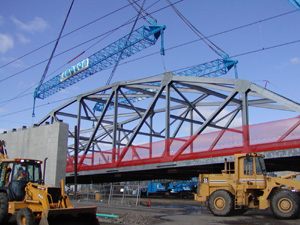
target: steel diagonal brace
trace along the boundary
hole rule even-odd
[[[68,129],[68,133],[71,134],[69,135],[75,139],[75,137],[73,133],[69,130]],[[79,142],[79,146],[80,144],[82,148],[83,147],[85,146],[83,144]]]
[[[298,121],[289,128],[277,141],[277,142],[281,142],[282,141],[292,133],[300,124],[300,119],[298,116]]]
[[[135,129],[133,134],[128,142],[126,146],[121,153],[121,154],[116,164],[116,166],[119,166],[120,162],[122,161],[128,150],[134,139],[138,133],[146,119],[147,119],[149,115],[153,109],[159,97],[162,93],[165,88],[165,85],[160,88],[160,89],[156,94],[153,100],[142,118],[140,122]]]
[[[152,92],[144,89],[133,87],[124,87],[129,90],[133,90],[138,92],[142,92],[143,93],[151,96],[155,96],[155,92]],[[185,102],[181,100],[171,97],[170,96],[170,100],[174,102],[180,103],[181,104],[185,104]],[[165,95],[161,95],[160,98],[162,99],[166,99],[166,96]]]
[[[184,100],[199,116],[205,121],[206,119],[198,110],[193,104],[191,104],[189,100],[174,86],[176,85],[171,84],[172,87]]]
[[[189,113],[191,109],[189,108],[188,108],[186,109],[180,114],[178,114],[180,115],[176,117],[176,116],[175,116],[171,114],[170,113],[170,118],[174,120],[170,123],[170,127],[171,126],[177,121],[177,118],[178,117],[183,119],[181,120],[183,124],[185,117],[186,119],[187,114],[186,116],[185,114]],[[158,133],[161,134],[164,132],[165,132],[166,128],[164,128]]]
[[[188,140],[184,143],[173,157],[172,160],[175,161],[185,150],[198,136],[199,135],[203,132],[206,127],[210,124],[229,103],[229,102],[233,100],[234,98],[238,93],[239,92],[235,91],[230,95],[229,95],[225,100],[218,108],[203,124],[197,131],[195,135],[194,135]]]
[[[85,103],[83,99],[82,100],[81,104],[82,102],[82,106],[84,110],[85,114],[87,118],[91,118],[88,112],[86,103]]]
[[[97,132],[97,131],[99,128],[107,110],[109,107],[111,101],[115,93],[115,91],[113,91],[107,100],[103,110],[96,125],[93,133],[92,134],[84,151],[84,154],[82,155],[80,159],[79,166],[81,166],[84,160],[85,156],[89,150],[90,147]]]
[[[138,114],[141,119],[142,117],[142,115],[141,114],[131,102],[123,92],[121,89],[119,90],[121,94],[130,105],[134,111]],[[147,121],[145,121],[146,124],[153,133],[155,133],[155,132],[151,127]]]
[[[183,115],[183,120],[181,120],[179,125],[177,127],[172,136],[172,139],[174,139],[177,135],[183,124],[188,114],[190,113],[191,109],[189,108],[185,110],[184,113],[183,113],[179,116],[182,117]],[[173,140],[171,140],[170,142],[170,146],[172,144]],[[177,118],[176,120],[175,118],[173,122],[177,121]]]
[[[230,115],[231,115],[231,116],[225,125],[225,128],[228,128],[239,112],[240,111],[240,107],[236,109],[230,113],[226,115],[226,117]],[[209,151],[212,151],[227,130],[228,129],[222,129],[211,145],[209,149]]]
[[[202,94],[201,96],[194,100],[191,104],[194,105],[198,103],[204,99],[209,95],[206,94]],[[179,118],[181,118],[185,113],[190,111],[192,109],[189,107],[186,109],[185,109],[183,113],[179,115]],[[175,117],[173,121],[170,124],[170,126],[174,124],[177,120],[177,117],[171,114],[170,113],[170,118]],[[186,118],[187,115],[185,115],[181,121],[181,125],[178,126],[181,126]],[[159,132],[160,134],[165,131],[165,128],[163,129]],[[174,110],[175,109],[174,107],[170,107],[170,111]],[[177,109],[179,109],[183,108],[183,106],[179,106],[181,107]],[[177,133],[179,131],[178,129]],[[176,132],[173,133],[175,134]],[[175,137],[174,135],[172,136]]]

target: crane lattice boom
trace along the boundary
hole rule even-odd
[[[51,79],[44,83],[39,86],[35,89],[34,98],[38,98],[43,99],[82,80],[100,71],[108,68],[114,65],[120,57],[120,54],[122,51],[121,60],[129,57],[138,52],[155,44],[158,39],[163,33],[165,26],[155,25],[148,26],[143,26],[133,31],[130,37],[128,39],[128,35],[125,36],[101,50],[92,55],[73,66],[62,73],[57,75]]]

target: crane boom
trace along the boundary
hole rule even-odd
[[[55,93],[72,85],[100,71],[108,68],[112,66],[116,63],[119,58],[120,52],[124,52],[121,56],[121,60],[129,57],[138,52],[155,44],[159,37],[162,36],[164,31],[166,27],[163,25],[152,25],[148,26],[143,26],[133,31],[130,37],[128,38],[129,35],[125,35],[125,36],[116,41],[73,66],[62,73],[57,75],[51,79],[44,83],[38,86],[35,90],[34,94],[34,98],[44,99]],[[161,50],[163,53],[163,39],[162,44]]]
[[[205,63],[200,64],[183,70],[181,70],[174,72],[175,75],[182,76],[188,76],[207,77],[218,77],[226,74],[232,67],[236,66],[236,65],[238,61],[230,59],[226,58],[228,59],[217,59],[213,61]]]
[[[300,0],[289,0],[295,7],[300,8]]]

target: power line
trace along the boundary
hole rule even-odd
[[[48,105],[54,104],[59,102],[68,100],[73,98],[77,96],[72,96],[74,97],[69,97],[65,98],[50,102],[42,104],[36,106],[36,108],[40,108]],[[9,116],[23,112],[27,112],[26,111],[32,110],[32,107],[27,107],[29,108],[25,108],[20,110],[5,114],[1,115],[1,118]]]
[[[282,43],[271,46],[266,47],[254,50],[241,53],[231,56],[232,57],[239,57],[243,56],[260,52],[277,48],[294,44],[300,43],[300,39],[292,41],[283,43]],[[41,107],[59,102],[66,100],[68,100],[77,97],[77,95],[75,96],[70,97],[62,99],[61,99],[43,104],[36,106],[36,108],[40,108]],[[32,109],[31,107],[29,108],[27,108],[13,112],[1,115],[1,118],[16,114],[17,113],[28,111]],[[122,64],[124,64],[123,62]]]
[[[72,34],[73,33],[78,31],[95,23],[120,11],[130,6],[131,6],[131,4],[127,4],[127,5],[121,7],[106,14],[91,21],[90,22],[83,25],[61,36],[63,37],[60,38],[63,38]],[[57,41],[57,39],[56,39],[41,45],[41,46],[26,53],[10,61],[5,64],[1,65],[0,68],[1,69],[23,58],[34,53],[34,52],[38,51],[43,48]],[[134,1],[137,2],[141,0],[139,0]]]
[[[29,95],[33,95],[34,92],[26,93],[28,91],[35,87],[38,83],[37,81],[36,83],[35,83],[19,93],[14,97],[12,98],[0,101],[0,104],[2,104],[7,103],[12,101]],[[61,66],[56,69],[52,72],[46,76],[46,77],[50,76],[54,74],[64,66],[66,66],[64,65],[62,66]],[[0,105],[0,106],[2,106],[4,105]]]
[[[106,38],[122,26],[124,26],[131,23],[133,21],[130,21],[136,17],[133,17],[125,23],[118,27],[114,29],[103,34],[101,35],[105,35],[103,38],[94,43],[88,47],[82,52],[75,57],[70,60],[69,61],[58,68],[50,74],[45,77],[48,77],[52,75],[56,72],[82,55],[87,51]],[[27,92],[29,90],[34,87],[40,83],[36,83],[34,84],[14,97],[6,100],[1,101],[0,104],[9,102],[20,98],[24,96],[23,94]],[[46,59],[42,61],[29,67],[24,70],[18,72],[14,74],[11,74],[13,75],[6,78],[8,79],[19,74],[35,67],[47,61],[47,59]],[[160,0],[158,0],[152,4],[148,7],[146,8],[148,9],[152,7],[157,4]],[[28,92],[25,96],[30,95],[28,94],[33,94],[33,92],[29,93]],[[0,80],[0,83],[4,81],[5,81],[5,79],[1,79],[3,80]],[[135,2],[134,2],[136,5],[139,0]],[[58,55],[61,54],[60,52]]]
[[[292,11],[291,11],[279,14],[268,18],[243,25],[227,30],[223,31],[207,36],[208,37],[212,37],[216,36],[230,32],[250,26],[254,25],[261,22],[268,21],[268,20],[277,18],[282,16],[287,15],[296,11],[298,11],[299,10],[294,10]],[[167,48],[166,51],[168,51],[181,47],[200,41],[199,39],[197,39],[177,45]],[[126,64],[143,59],[157,54],[161,52],[157,51],[152,53],[151,53],[138,58],[121,63],[120,65]],[[242,53],[243,55],[247,53],[252,53],[256,52],[263,51],[263,49],[268,50],[268,48],[262,48]],[[286,45],[295,43],[299,42],[299,40],[295,40],[295,41],[284,43],[279,46],[277,47],[279,47],[282,45]],[[9,100],[14,100],[19,98],[12,98],[14,99],[3,100],[5,101],[0,102],[1,103],[5,102],[9,102]],[[243,56],[240,54],[236,55],[230,56],[233,57]],[[39,64],[36,64],[33,66],[41,64],[40,62]],[[26,70],[33,68],[31,67],[27,69]],[[274,49],[277,46],[273,46]],[[22,72],[21,70],[20,73]],[[0,81],[1,83],[1,79]]]
[[[295,9],[297,10],[293,10],[285,12],[263,19],[257,20],[253,22],[242,25],[222,31],[206,36],[207,38],[211,38],[238,30],[264,22],[278,18],[289,15],[296,12],[299,12],[299,9]],[[201,41],[201,39],[196,39],[176,45],[170,47],[165,49],[165,51],[168,51],[182,47]],[[160,53],[160,51],[156,51],[154,52],[146,55],[130,60],[129,60],[119,64],[121,65],[126,64],[140,60]],[[44,60],[33,65],[7,77],[7,79],[27,71],[47,61],[47,59]],[[291,42],[287,42],[288,44],[290,43],[291,44],[299,42],[299,40],[296,40]],[[66,52],[70,50],[66,50],[66,51],[59,53],[57,56]],[[258,50],[252,50],[255,52],[263,50],[261,49],[256,49]],[[235,56],[230,56],[232,57],[243,56],[241,55],[233,55]],[[173,3],[174,5],[182,1],[178,1]],[[1,78],[0,83],[4,81],[5,80]],[[162,8],[158,10],[161,10],[167,8],[165,7]],[[4,100],[0,103],[3,103],[3,101],[8,102],[8,100]],[[158,11],[155,11],[150,14],[153,14],[157,12]],[[105,33],[105,34],[101,34],[103,35],[107,34],[108,32]],[[283,43],[284,45],[287,43]],[[253,51],[249,51],[249,53],[251,52]],[[267,48],[264,49],[268,50]],[[248,52],[243,53],[244,54]],[[93,40],[95,39],[94,37]]]
[[[87,48],[81,53],[79,54],[83,54],[84,53],[102,41],[113,33],[118,29],[120,28],[118,27],[114,29],[109,32],[107,32],[105,36],[96,42],[91,45]],[[131,18],[123,24],[120,26],[124,25],[124,26],[129,24],[133,22],[135,18],[136,17],[133,17]],[[149,9],[153,7],[153,6],[157,4],[160,0],[158,0],[146,8]],[[134,3],[138,4],[135,2],[134,2]],[[76,57],[77,59],[77,56]],[[73,59],[72,60],[73,62]]]
[[[96,36],[86,41],[80,43],[72,47],[57,54],[52,57],[55,58],[66,53],[79,47],[97,39],[101,37],[111,33],[111,32],[121,28],[134,22],[135,21],[130,21],[127,23],[125,23],[111,30]],[[9,79],[18,75],[31,69],[48,61],[48,58],[39,62],[24,69],[13,74],[7,76],[1,79],[0,78],[0,83],[1,83]],[[171,6],[168,6],[170,5],[163,7],[161,7],[161,8],[150,13],[150,14],[154,14]],[[175,2],[172,4],[177,4],[185,0],[179,0]]]
[[[300,43],[300,39],[297,39],[297,40],[286,42],[271,46],[259,48],[254,50],[247,51],[242,53],[240,53],[233,55],[229,55],[230,58],[233,58],[247,55],[255,53],[260,52],[267,50],[270,50],[276,48],[294,44]],[[134,62],[151,56],[155,55],[159,53],[159,51],[157,51],[152,53],[151,53],[135,59],[129,60],[120,64],[121,65]],[[196,40],[184,43],[180,45],[174,46],[170,48],[166,48],[165,51],[169,51],[195,42],[199,41],[198,39]]]
[[[300,39],[292,41],[291,41],[271,46],[259,48],[259,49],[249,51],[242,53],[237,54],[230,57],[238,57],[247,55],[263,51],[272,49],[285,46],[295,44],[300,43]]]
[[[58,38],[56,40],[54,47],[52,51],[49,59],[43,73],[38,85],[37,90],[38,91],[43,83],[46,77],[48,70],[53,58],[55,52],[62,35],[64,29],[70,14],[75,0],[72,0],[71,4],[68,11],[62,27],[61,28]],[[32,115],[34,118],[35,114],[35,108],[36,98],[34,98],[33,106],[33,110]]]

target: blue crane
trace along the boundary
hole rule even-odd
[[[234,67],[235,67],[238,62],[239,61],[235,60],[229,58],[226,58],[222,59],[217,59],[210,62],[200,64],[184,69],[173,72],[175,75],[182,76],[188,76],[207,77],[218,77],[226,74]]]
[[[181,76],[187,76],[210,77],[218,77],[224,75],[233,68],[235,68],[235,76],[237,79],[237,73],[236,66],[238,62],[237,60],[231,59],[229,55],[219,47],[211,41],[204,35],[185,17],[182,14],[169,0],[167,0],[172,8],[176,13],[191,30],[202,40],[207,44],[209,48],[215,52],[220,58],[210,62],[204,63],[181,70],[175,71],[174,70],[173,74]],[[119,97],[119,103],[127,104],[129,100],[131,103],[143,100],[147,97],[140,98],[142,97],[135,97],[125,98]],[[104,107],[104,103],[96,103],[94,107],[94,111],[102,111]],[[138,94],[138,92],[133,91],[128,91],[124,94]],[[155,90],[147,90],[150,91],[155,92]]]
[[[300,8],[300,0],[289,0],[295,7]]]
[[[44,99],[54,94],[59,91],[68,87],[98,72],[106,69],[116,64],[117,61],[127,58],[155,44],[161,35],[161,50],[162,54],[164,50],[163,43],[163,34],[166,27],[163,25],[150,25],[148,26],[143,26],[133,31],[130,36],[128,35],[125,36],[116,41],[73,66],[37,87],[34,93],[34,98]],[[122,53],[120,58],[120,52]]]

